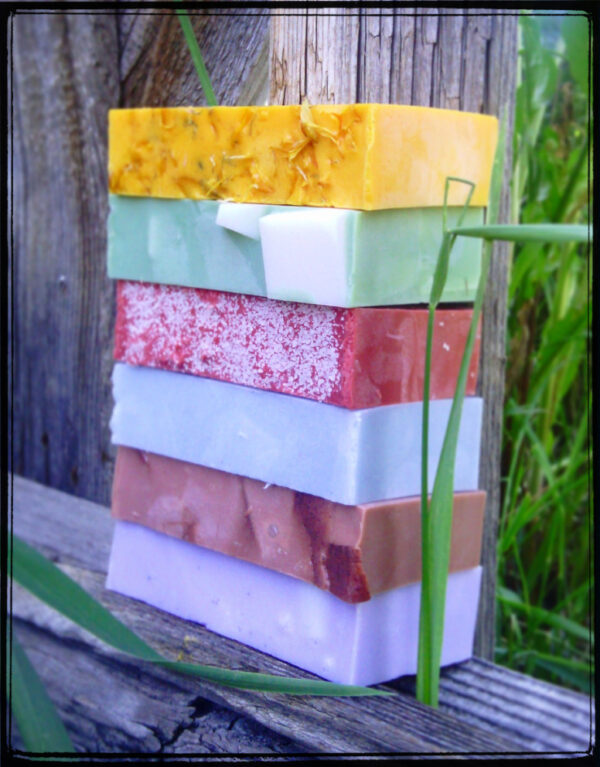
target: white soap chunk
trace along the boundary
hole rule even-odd
[[[260,239],[259,224],[260,217],[265,215],[270,206],[250,203],[246,204],[232,203],[224,202],[220,204],[218,210],[216,218],[216,224],[220,226],[248,237],[256,240]]]
[[[334,682],[363,685],[377,684],[403,675],[416,674],[420,593],[420,583],[391,590],[360,604],[349,604],[311,584],[277,572],[203,548],[132,523],[116,521],[106,587],[140,600],[183,618],[204,624],[211,630],[246,644]],[[471,657],[480,586],[481,567],[450,574],[448,581],[442,665],[458,662]]]
[[[274,213],[261,218],[259,224],[267,291],[267,296],[285,296],[287,300],[293,300],[344,307],[347,302],[347,277],[348,233],[351,226],[353,212],[348,210],[316,209],[306,208],[284,213]]]
[[[114,443],[253,478],[349,505],[420,494],[421,432],[422,403],[405,403],[353,410],[299,397],[181,373],[116,363],[113,374],[113,391],[115,406],[111,420],[112,437]],[[477,490],[482,407],[481,398],[467,397],[464,401],[456,453],[454,491]],[[428,478],[431,493],[452,400],[434,400],[430,405]]]

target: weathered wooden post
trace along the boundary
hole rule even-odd
[[[409,9],[313,11],[292,15],[273,11],[271,18],[270,55],[270,103],[297,104],[305,95],[312,104],[364,102],[396,103],[447,108],[501,115],[508,110],[507,155],[501,220],[506,220],[509,203],[510,152],[517,56],[517,15],[493,11],[462,12]],[[480,392],[485,400],[480,467],[480,485],[488,494],[482,556],[484,567],[476,648],[476,655],[493,658],[496,549],[497,526],[500,502],[500,462],[504,375],[508,250],[507,246],[495,246],[485,303],[480,373]]]
[[[112,408],[111,383],[115,285],[106,277],[107,157],[107,113],[112,107],[199,104],[200,87],[177,19],[171,11],[144,13],[128,11],[113,14],[32,12],[11,17],[12,171],[14,326],[12,336],[14,383],[12,410],[14,429],[11,448],[13,471],[39,482],[105,504],[109,501],[114,454],[108,424]],[[261,85],[266,67],[267,12],[258,10],[247,16],[203,12],[194,16],[194,27],[208,62],[222,104],[245,103],[255,98],[254,85]]]

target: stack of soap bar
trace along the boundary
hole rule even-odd
[[[351,309],[277,301],[238,294],[134,282],[120,282],[117,291],[117,316],[115,330],[115,359],[134,365],[163,368],[295,395],[354,409],[422,400],[425,347],[428,313],[424,308],[373,308]],[[471,319],[471,309],[442,309],[437,314],[431,378],[431,398],[436,399],[452,398]],[[477,337],[476,352],[472,358],[467,381],[467,395],[475,394],[479,341]]]
[[[109,127],[109,275],[120,279],[115,345],[113,440],[119,446],[112,497],[116,526],[107,585],[338,682],[373,684],[416,669],[420,582],[420,475],[423,360],[427,314],[422,304],[428,301],[442,229],[441,205],[447,176],[467,177],[477,184],[466,221],[479,224],[486,203],[497,125],[493,118],[441,110],[379,105],[114,110]],[[456,455],[451,559],[442,658],[444,664],[466,659],[471,653],[481,571],[479,565],[484,498],[477,485],[482,400],[474,396],[477,354],[470,367]],[[431,490],[471,314],[469,307],[445,307],[436,315],[428,464]],[[479,273],[479,245],[465,241],[452,256],[444,301],[472,301]],[[465,198],[465,186],[451,184],[449,205],[460,206]],[[458,219],[457,207],[448,208],[449,226]]]

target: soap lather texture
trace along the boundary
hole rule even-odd
[[[354,409],[403,402],[416,402],[423,398],[423,381],[428,312],[422,308],[367,308],[345,309],[280,301],[224,292],[125,281],[118,284],[114,358],[126,363],[188,373],[312,399]],[[441,399],[453,396],[471,319],[472,309],[440,309],[436,314],[431,379],[431,399]],[[475,394],[479,347],[478,336],[467,379],[467,395]]]
[[[312,583],[349,602],[362,602],[379,592],[421,580],[420,499],[416,497],[352,506],[348,506],[248,478],[122,446],[117,453],[112,498],[112,517],[140,524],[184,540],[279,571]],[[485,492],[455,493],[454,500],[450,571],[468,569],[479,564]]]
[[[242,202],[342,207],[366,210],[443,205],[445,179],[449,176],[465,177],[476,184],[471,204],[475,206],[487,205],[492,162],[497,136],[497,119],[491,116],[423,107],[374,104],[294,106],[117,109],[109,111],[109,189],[113,194],[196,199],[218,199]],[[450,205],[462,205],[467,195],[464,184],[452,184],[448,201]]]

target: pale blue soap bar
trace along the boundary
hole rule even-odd
[[[108,273],[110,277],[246,293],[277,299],[346,307],[428,302],[442,231],[442,211],[438,208],[367,211],[287,206],[270,206],[202,201],[111,196],[108,229]],[[451,255],[447,282],[442,301],[461,302],[473,300],[480,271],[481,243],[478,239],[458,237]],[[483,222],[483,208],[468,209],[464,225],[475,226]],[[455,224],[459,211],[452,207],[448,212],[448,226]]]
[[[418,402],[352,410],[293,396],[185,374],[116,363],[113,374],[113,391],[115,403],[111,424],[114,443],[253,478],[349,505],[420,494],[421,421],[422,404]],[[481,398],[467,397],[464,403],[458,442],[455,472],[455,491],[477,490],[482,406]],[[451,400],[437,400],[430,403],[429,460],[428,464],[430,491],[451,405]]]

